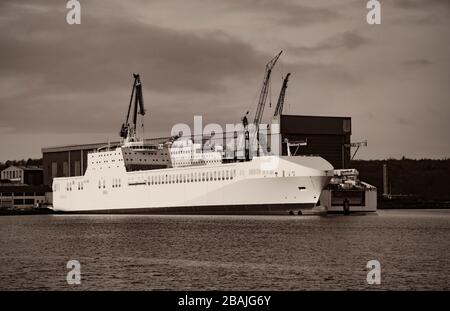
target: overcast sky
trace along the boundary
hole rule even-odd
[[[273,72],[271,91],[272,103],[276,103],[283,75],[292,72],[286,98],[285,114],[331,116],[348,116],[352,118],[352,141],[368,140],[369,145],[358,153],[358,158],[379,159],[390,157],[441,158],[450,156],[450,35],[450,0],[382,0],[382,25],[366,24],[366,0],[321,1],[317,0],[250,1],[240,0],[215,1],[81,0],[81,25],[67,25],[65,0],[0,0],[0,160],[41,157],[41,147],[115,140],[126,112],[131,89],[133,72],[139,72],[144,86],[144,100],[147,111],[145,126],[146,136],[167,136],[175,123],[192,123],[193,115],[202,115],[205,122],[236,123],[255,100],[261,84],[265,63],[281,50],[285,50]],[[272,113],[275,105],[266,105],[265,120]]]

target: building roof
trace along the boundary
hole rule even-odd
[[[280,120],[280,131],[285,134],[303,134],[326,135],[351,135],[351,117],[341,117],[319,116],[288,115],[281,115]]]
[[[2,170],[3,171],[5,171],[9,169],[20,169],[26,171],[43,171],[43,169],[38,167],[32,166],[28,167],[22,166],[18,166],[12,165]]]
[[[69,145],[49,147],[45,147],[41,149],[42,153],[61,152],[71,151],[88,150],[92,150],[107,146],[108,142],[104,142],[100,143],[81,144],[73,145]],[[171,137],[159,137],[155,138],[149,138],[145,139],[145,142],[150,143],[160,143],[168,140]],[[109,143],[112,146],[117,145],[120,143],[117,141]]]

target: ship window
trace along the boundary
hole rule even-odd
[[[214,181],[217,180],[217,173],[218,172],[214,171]]]
[[[99,179],[98,186],[99,190],[101,187],[101,181]]]

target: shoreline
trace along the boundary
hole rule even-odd
[[[51,209],[45,208],[40,209],[26,210],[0,210],[0,216],[21,216],[42,215],[63,215],[66,213],[56,212]],[[405,206],[390,206],[378,207],[377,210],[445,210],[450,209],[450,204],[446,203],[441,203],[436,206],[429,208],[431,207],[426,207],[418,205]],[[86,215],[93,215],[90,213],[83,213]],[[332,214],[331,212],[327,214]],[[430,204],[426,205],[430,206]],[[68,215],[71,213],[67,213]],[[241,216],[245,216],[244,214]],[[115,214],[110,214],[113,215]]]

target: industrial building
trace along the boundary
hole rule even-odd
[[[35,207],[46,202],[51,202],[51,188],[47,186],[34,186],[11,184],[0,184],[0,209],[23,209]]]
[[[328,117],[312,116],[280,115],[280,134],[282,142],[287,140],[291,142],[299,141],[305,142],[297,150],[296,155],[317,155],[321,156],[330,162],[336,169],[348,167],[350,160],[350,154],[349,150],[351,131],[351,118],[347,117]],[[54,177],[63,177],[83,175],[87,167],[87,154],[90,152],[107,145],[107,143],[102,143],[79,145],[73,145],[43,148],[43,176],[45,185],[51,186]],[[147,142],[159,143],[167,140],[167,137],[163,138],[158,138],[146,139]],[[286,155],[288,151],[284,142],[282,145],[282,154]],[[112,146],[119,142],[111,142]]]
[[[1,180],[7,180],[14,183],[33,185],[37,186],[43,184],[43,168],[33,167],[10,166],[2,171],[1,172]]]
[[[348,168],[350,160],[351,117],[334,117],[312,116],[286,115],[281,115],[280,122],[280,130],[282,142],[286,141],[295,142],[293,141],[305,142],[298,148],[297,155],[319,155],[331,163],[335,169]],[[286,145],[282,144],[282,154],[287,155]]]

